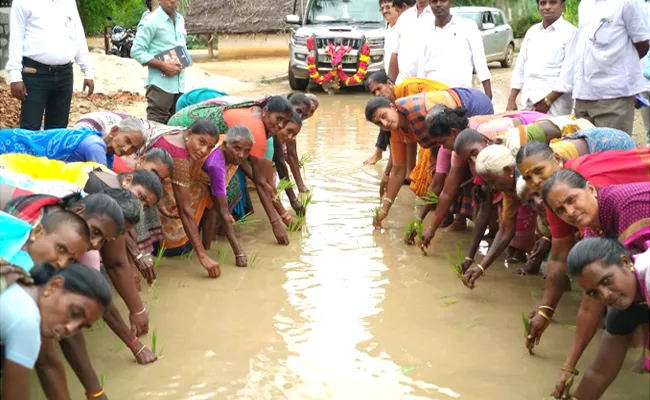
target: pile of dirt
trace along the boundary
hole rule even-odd
[[[115,111],[117,104],[121,108],[140,103],[146,100],[141,94],[125,91],[118,91],[110,94],[96,93],[89,97],[84,93],[76,91],[73,95],[70,114],[70,119],[71,123],[78,120],[80,116],[91,112],[104,111]],[[11,128],[15,128],[19,126],[19,119],[21,106],[19,101],[12,97],[9,86],[0,77],[0,129]]]

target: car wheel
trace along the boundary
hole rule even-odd
[[[512,66],[514,57],[514,46],[512,43],[508,45],[505,56],[505,59],[500,62],[502,67],[505,68],[509,68]]]
[[[308,88],[309,80],[307,79],[302,79],[296,78],[290,66],[289,65],[288,74],[289,84],[291,89],[293,90],[300,91],[304,91]]]

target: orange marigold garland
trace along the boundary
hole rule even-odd
[[[337,87],[342,83],[346,85],[358,84],[362,82],[366,76],[370,58],[370,49],[365,39],[359,55],[359,68],[353,76],[349,77],[343,71],[342,63],[344,56],[352,50],[352,47],[347,45],[339,45],[335,46],[330,43],[325,50],[326,55],[330,56],[332,69],[325,75],[321,75],[317,68],[317,52],[315,46],[315,38],[312,36],[307,39],[306,45],[311,54],[307,58],[308,71],[311,79],[320,85],[334,81],[333,84]]]

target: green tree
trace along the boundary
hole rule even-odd
[[[146,8],[144,0],[84,0],[82,1],[77,1],[78,10],[86,33],[91,34],[97,34],[103,32],[107,16],[113,16],[115,23],[129,27],[136,25],[142,13]]]

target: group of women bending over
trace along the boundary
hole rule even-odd
[[[430,225],[423,231],[420,246],[428,247],[439,229],[448,225],[453,230],[464,229],[467,218],[474,218],[474,236],[462,264],[465,284],[472,289],[499,256],[505,252],[507,263],[525,262],[521,273],[538,274],[542,261],[549,260],[545,292],[540,306],[531,314],[530,329],[525,338],[527,348],[532,349],[550,323],[568,282],[568,275],[574,276],[586,292],[579,313],[574,342],[553,394],[557,398],[568,398],[579,357],[595,334],[607,305],[607,330],[599,353],[573,395],[578,400],[599,398],[618,374],[631,339],[638,327],[648,342],[637,369],[646,372],[650,369],[650,337],[647,330],[649,313],[647,304],[650,288],[650,147],[638,147],[626,133],[605,127],[595,127],[588,121],[567,116],[553,117],[535,112],[520,112],[495,115],[490,101],[483,93],[472,89],[446,88],[443,84],[422,79],[408,79],[396,85],[382,72],[370,76],[367,87],[375,96],[366,106],[366,118],[381,128],[382,134],[390,136],[390,157],[380,187],[381,204],[373,223],[378,228],[386,218],[406,176],[409,146],[417,142],[420,148],[417,163],[410,174],[410,189],[421,199],[416,222],[421,224],[429,211],[435,210]],[[478,264],[474,259],[479,246],[486,236],[494,238],[487,253]],[[416,231],[407,233],[407,243],[415,243]]]
[[[81,328],[89,326],[101,317],[131,351],[139,364],[154,362],[157,356],[138,339],[148,332],[148,315],[139,294],[141,277],[152,284],[157,274],[152,253],[174,256],[193,251],[211,278],[219,277],[221,265],[207,253],[218,231],[228,237],[237,267],[249,264],[244,249],[235,233],[234,222],[250,214],[253,209],[246,179],[253,181],[278,243],[289,244],[286,227],[295,221],[279,200],[276,185],[277,175],[288,180],[290,167],[300,192],[308,191],[300,175],[295,139],[304,120],[312,116],[319,104],[315,97],[297,93],[288,97],[274,96],[255,101],[231,97],[219,92],[219,98],[185,97],[185,106],[165,125],[107,111],[84,115],[73,128],[31,132],[17,129],[0,130],[0,223],[4,224],[0,242],[0,343],[2,347],[2,393],[13,399],[27,399],[30,370],[36,369],[47,398],[70,398],[63,366],[56,350],[57,343],[84,387],[88,399],[107,399],[89,358]],[[112,304],[110,287],[100,271],[102,267],[130,312],[127,323]],[[286,189],[293,208],[299,216],[305,210],[293,189]]]

